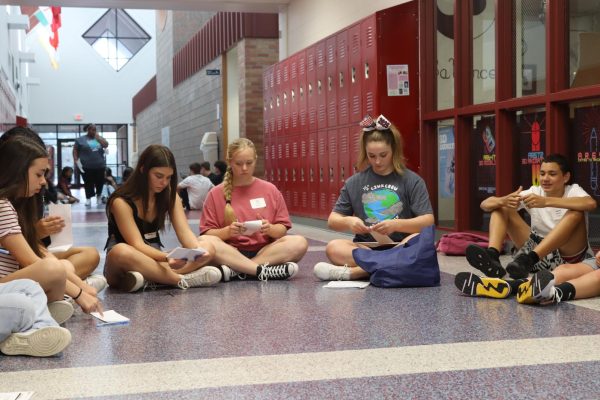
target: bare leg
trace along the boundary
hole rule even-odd
[[[347,265],[350,270],[350,278],[354,280],[361,279],[368,277],[370,274],[358,266],[352,256],[352,250],[362,247],[357,244],[349,240],[343,239],[336,239],[329,242],[326,248],[326,254],[331,262],[336,265]]]
[[[533,249],[538,255],[541,258],[545,256],[554,250],[558,248],[563,255],[574,255],[581,251],[586,247],[588,242],[584,214],[583,212],[569,210],[555,227],[542,241],[542,242]]]
[[[507,234],[519,249],[522,247],[528,239],[530,234],[531,229],[521,217],[516,210],[507,208],[501,208],[493,211],[491,215],[489,233],[489,246],[501,251],[503,242]]]
[[[18,279],[30,279],[38,282],[45,292],[49,302],[62,300],[65,292],[66,278],[66,271],[64,265],[58,260],[49,258],[39,260],[28,266],[1,278],[0,279],[2,283]]]
[[[593,268],[586,264],[582,263],[578,263],[576,264],[564,264],[559,266],[552,271],[555,278],[555,285],[565,282],[570,281],[590,273],[594,271]]]
[[[305,254],[308,248],[308,242],[304,237],[297,235],[287,235],[269,244],[262,248],[259,252],[252,260],[258,264],[263,264],[267,262],[273,265],[276,265],[285,262],[295,262],[300,260]]]
[[[53,253],[59,260],[67,260],[71,262],[75,268],[76,275],[83,279],[87,278],[97,267],[100,260],[100,256],[96,248],[90,247],[74,247],[64,252]]]
[[[181,280],[181,276],[170,268],[167,263],[160,263],[142,253],[131,246],[124,243],[121,243],[114,246],[106,256],[105,271],[105,275],[110,286],[117,288],[122,288],[124,275],[129,271],[136,271],[141,273],[147,280],[163,284],[176,285]]]
[[[201,237],[213,245],[215,249],[215,256],[212,261],[219,265],[226,265],[235,271],[239,273],[255,276],[257,271],[258,263],[249,259],[242,254],[234,247],[226,243],[218,237],[209,235],[205,235]]]
[[[582,299],[600,296],[600,270],[595,270],[578,278],[568,281],[575,287],[576,291],[575,299]]]

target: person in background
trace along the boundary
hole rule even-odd
[[[105,155],[105,149],[109,146],[108,141],[98,134],[95,124],[89,124],[84,127],[86,134],[76,139],[73,149],[73,155],[74,161],[81,171],[83,177],[86,196],[85,206],[90,208],[92,197],[96,196],[97,205],[102,204],[101,195],[105,180],[105,170],[106,166]]]
[[[133,171],[133,168],[128,166],[129,167],[125,167],[122,174],[122,180],[121,185],[125,183],[131,175]]]
[[[64,350],[71,343],[71,333],[66,329],[59,326],[50,313],[47,306],[48,299],[41,286],[36,282],[30,279],[17,279],[6,283],[0,283],[0,352],[6,355],[25,355],[39,357],[45,357],[57,354]]]
[[[187,210],[202,210],[205,199],[208,193],[214,186],[210,180],[201,174],[201,164],[197,163],[193,163],[189,166],[190,174],[177,185],[177,189],[179,194],[182,199],[184,206]]]
[[[212,182],[215,187],[219,183],[215,183],[215,178],[216,178],[215,174],[211,172],[210,162],[206,161],[205,161],[200,164],[200,174],[207,178]]]
[[[219,160],[214,163],[214,172],[213,174],[214,176],[212,181],[215,186],[223,182],[223,179],[225,174],[227,170],[227,163],[221,160]]]
[[[229,165],[222,184],[211,189],[205,201],[200,223],[201,237],[213,244],[216,252],[214,260],[221,265],[224,281],[229,281],[233,277],[243,278],[247,275],[255,276],[260,280],[266,281],[270,279],[287,279],[294,276],[298,270],[296,262],[304,256],[308,247],[307,239],[298,235],[288,235],[287,231],[291,228],[291,223],[286,205],[281,192],[271,183],[254,177],[257,156],[254,144],[246,138],[241,138],[230,143],[227,149],[227,160]],[[244,222],[253,221],[258,223],[258,231],[250,233]]]
[[[73,175],[73,168],[69,166],[65,166],[61,171],[58,182],[57,189],[65,195],[71,205],[72,204],[80,201],[79,199],[72,194],[70,187],[71,180]]]
[[[105,204],[108,198],[117,188],[118,186],[116,180],[112,174],[112,172],[111,168],[107,167],[106,166],[105,173],[105,184],[102,191],[103,192],[101,200],[103,204]]]

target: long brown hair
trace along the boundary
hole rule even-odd
[[[357,164],[357,169],[363,171],[368,165],[368,157],[366,151],[367,144],[371,142],[384,142],[390,146],[392,150],[392,161],[395,172],[402,175],[406,169],[402,137],[398,129],[392,124],[389,129],[381,130],[374,130],[361,133],[360,139],[361,143]]]
[[[257,158],[256,148],[253,142],[246,138],[239,138],[228,145],[226,159],[228,165],[223,180],[223,190],[226,203],[224,211],[224,222],[226,227],[233,222],[237,221],[237,217],[233,208],[231,205],[231,200],[233,188],[233,175],[231,165],[230,167],[231,160],[237,152],[245,149],[250,148],[254,151],[255,159]]]
[[[116,198],[121,197],[134,200],[141,199],[144,215],[148,208],[149,197],[148,176],[151,169],[155,167],[170,167],[173,171],[169,184],[162,192],[155,194],[155,198],[156,216],[159,222],[159,229],[164,231],[165,221],[168,213],[172,212],[175,203],[177,182],[177,170],[174,156],[169,148],[161,145],[153,144],[145,148],[138,160],[137,165],[128,179],[110,197],[106,208],[108,214],[110,210],[112,203]]]
[[[48,158],[48,154],[45,148],[36,141],[24,135],[20,135],[15,139],[7,140],[0,145],[0,198],[11,202],[16,211],[23,236],[31,248],[38,257],[44,257],[41,248],[42,244],[38,238],[35,225],[38,219],[39,203],[38,195],[28,197],[29,189],[29,169],[36,159]]]

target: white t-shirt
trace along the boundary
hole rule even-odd
[[[548,207],[542,208],[528,208],[522,201],[519,206],[519,210],[524,209],[531,215],[531,229],[544,238],[557,225],[569,209],[563,208]],[[565,188],[563,198],[586,197],[590,196],[586,191],[577,184],[570,185],[566,185]],[[521,192],[520,195],[523,196],[532,193],[541,197],[547,197],[541,186],[531,186],[530,188]],[[588,222],[588,213],[585,212],[586,230],[587,232]]]
[[[0,199],[0,238],[3,238],[7,236],[22,233],[18,220],[17,214],[11,203],[5,199]],[[0,277],[3,277],[11,273],[16,272],[19,268],[19,264],[13,255],[7,253],[1,246],[0,248]]]
[[[178,188],[186,188],[188,193],[190,205],[191,209],[202,210],[205,199],[208,193],[214,186],[210,180],[202,175],[198,174],[187,176],[183,181],[178,184]]]

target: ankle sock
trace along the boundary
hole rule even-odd
[[[574,286],[570,283],[569,282],[565,282],[555,286],[556,289],[561,291],[562,292],[562,296],[561,301],[565,301],[572,300],[574,299],[576,294],[576,290]]]

